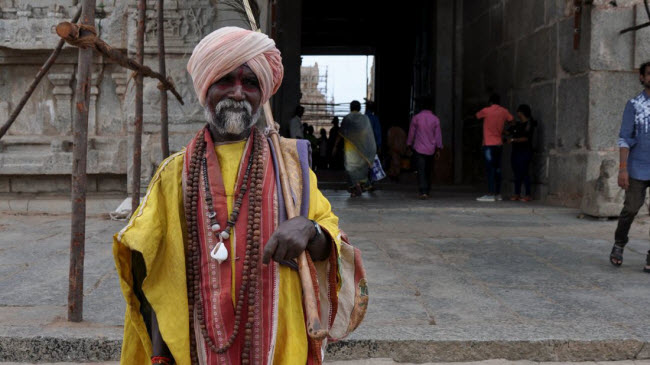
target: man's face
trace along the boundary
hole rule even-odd
[[[640,75],[640,81],[643,86],[648,89],[650,89],[650,67],[646,67],[643,75]]]
[[[206,98],[205,113],[209,123],[215,128],[218,133],[223,134],[239,135],[254,125],[259,117],[260,113],[261,91],[257,77],[247,65],[243,65],[221,78],[211,85],[207,92]]]

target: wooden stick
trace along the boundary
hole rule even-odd
[[[158,48],[159,58],[159,72],[164,79],[166,79],[165,49],[164,38],[164,0],[158,0],[157,13]],[[167,91],[161,88],[160,92],[161,100],[160,104],[161,122],[161,147],[163,160],[170,155],[169,148],[168,125],[168,106]]]
[[[47,73],[56,60],[65,44],[65,40],[59,40],[58,44],[39,71],[26,92],[12,113],[7,121],[0,129],[0,139],[6,134],[8,130],[15,121],[26,103],[29,99],[42,79]],[[73,24],[79,20],[82,10],[81,6],[77,11],[72,20]]]
[[[307,331],[309,336],[314,339],[319,340],[324,339],[328,334],[328,329],[322,328],[311,274],[305,251],[298,258],[299,273],[301,281],[303,294],[303,299],[307,320]],[[277,133],[271,133],[270,135],[277,157],[280,173],[281,186],[285,201],[287,216],[288,220],[297,216],[290,189],[289,180],[281,149],[280,141]],[[267,127],[275,131],[275,124],[270,105],[268,101],[263,105]],[[253,31],[259,31],[251,10],[248,0],[243,0],[246,11]]]
[[[141,173],[142,140],[143,124],[143,75],[139,71],[135,77],[135,114],[133,140],[133,160],[132,179],[131,184],[132,190],[131,194],[132,198],[132,213],[134,215],[140,203]],[[144,65],[144,41],[146,8],[146,0],[138,0],[137,6],[138,12],[137,18],[136,51],[136,60],[140,65]]]
[[[131,59],[112,47],[96,36],[96,32],[92,26],[81,27],[79,24],[75,24],[68,22],[63,22],[58,24],[56,28],[57,34],[69,44],[79,48],[92,47],[106,57],[124,67],[130,69],[139,73],[146,77],[155,78],[159,80],[162,87],[169,90],[174,95],[181,105],[184,105],[183,99],[177,91],[170,79],[164,77],[159,73],[155,72],[150,68],[135,60]]]
[[[73,144],[71,194],[72,209],[71,228],[69,278],[68,305],[68,320],[72,322],[81,322],[83,318],[83,286],[85,246],[87,171],[88,118],[90,93],[90,80],[92,72],[93,56],[93,49],[79,49],[76,90],[75,91],[75,102],[76,112],[73,121]],[[81,24],[92,25],[95,21],[95,0],[83,0]]]

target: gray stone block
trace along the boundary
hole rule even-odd
[[[0,193],[6,193],[10,192],[10,179],[7,177],[1,176],[0,179]]]
[[[557,47],[556,26],[554,25],[542,29],[518,41],[517,46],[517,54],[515,66],[515,83],[517,88],[524,88],[529,86],[533,83],[553,79],[556,77],[556,59]]]
[[[113,6],[108,16],[101,21],[102,31],[102,39],[115,48],[124,49],[127,47],[126,37],[124,33],[128,26],[127,22],[128,16],[128,1],[112,1]]]
[[[587,121],[589,109],[589,79],[586,75],[560,80],[558,95],[558,119],[556,127],[556,147],[562,150],[571,150],[584,148],[586,144],[588,122]]]
[[[11,178],[11,193],[37,193],[41,192],[56,193],[70,193],[71,180],[69,176],[15,176]]]
[[[567,3],[565,0],[545,0],[545,23],[549,24],[559,20],[565,16],[565,11]]]
[[[650,359],[650,344],[644,344],[643,348],[642,349],[637,355],[636,359]]]
[[[589,70],[589,62],[591,49],[590,45],[591,39],[590,25],[591,17],[588,12],[584,12],[582,18],[582,26],[583,30],[581,34],[579,49],[575,51],[573,38],[574,30],[574,18],[568,18],[561,20],[558,24],[559,48],[559,59],[560,65],[564,71],[570,74],[582,73]]]
[[[630,7],[611,7],[607,8],[593,7],[591,13],[591,22],[594,26],[591,27],[591,55],[590,66],[592,70],[610,70],[627,71],[633,68],[634,42],[634,37],[633,33],[619,34],[620,30],[634,25],[634,10]]]
[[[650,27],[646,27],[633,32],[634,40],[634,68],[638,68],[642,63],[650,61]],[[643,8],[643,5],[639,5],[636,12],[636,20],[635,24],[642,24],[648,21],[648,17],[646,13]]]
[[[506,90],[513,89],[515,82],[515,44],[510,44],[510,45],[502,47],[498,50],[497,57],[497,68],[500,81],[501,82],[500,87]]]
[[[551,195],[554,202],[562,203],[562,205],[576,207],[581,203],[586,173],[587,154],[583,153],[559,154],[552,153],[549,157],[549,174],[551,177],[549,181],[549,195]]]
[[[544,1],[536,0],[505,0],[505,25],[504,38],[506,42],[517,40],[531,33],[544,24],[545,5]]]
[[[618,138],[622,117],[623,110],[627,101],[638,94],[641,90],[636,72],[591,72],[589,78],[589,104],[588,139],[588,148],[592,150],[616,150],[617,146],[616,142]]]
[[[533,143],[536,150],[545,151],[555,147],[556,129],[556,83],[549,83],[547,84],[539,85],[531,88],[530,93],[530,98],[528,101],[522,100],[521,103],[526,103],[531,106],[533,117],[537,120],[538,124]]]
[[[600,156],[590,155],[589,161],[592,162],[587,164],[587,180],[581,205],[581,211],[586,214],[595,217],[617,217],[622,208],[625,195],[623,190],[617,185],[618,169],[618,159],[615,153],[611,153],[608,157],[602,158],[597,177],[592,179],[589,177],[595,173],[592,166],[598,162],[592,160],[600,160]]]
[[[475,21],[478,17],[483,15],[487,10],[493,0],[476,0],[472,1],[469,7],[467,3],[463,8],[463,18],[464,22],[469,23]]]
[[[490,30],[489,32],[490,40],[489,44],[491,48],[496,48],[500,46],[503,42],[504,38],[504,25],[503,8],[500,6],[490,8],[489,13]]]
[[[126,184],[126,176],[124,175],[118,176],[105,175],[97,177],[97,192],[115,192],[126,193],[127,189]]]
[[[497,51],[493,50],[487,54],[483,60],[482,71],[483,81],[483,85],[485,85],[485,90],[488,92],[497,92],[503,95],[506,90],[502,86],[501,78],[499,76],[498,72]]]

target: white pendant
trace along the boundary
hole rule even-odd
[[[214,232],[216,232],[220,230],[220,225],[217,223],[216,223],[211,226],[211,230]]]
[[[226,248],[225,249],[225,244],[221,241],[219,241],[212,250],[210,254],[213,259],[217,260],[219,264],[220,264],[228,258],[228,252]]]
[[[221,231],[220,235],[222,239],[226,240],[227,239],[228,239],[230,235],[229,234],[228,232],[224,230],[225,231]]]

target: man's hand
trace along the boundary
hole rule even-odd
[[[316,230],[312,222],[303,216],[298,216],[282,223],[272,235],[264,247],[263,258],[263,263],[268,264],[271,259],[278,262],[291,260],[299,256],[307,247],[308,242],[316,235]]]
[[[434,159],[437,160],[441,159],[440,158],[440,154],[441,156],[440,150],[437,150],[434,155]]]
[[[621,170],[619,171],[618,180],[618,184],[622,189],[627,190],[629,187],[629,175],[627,171],[628,170]]]

